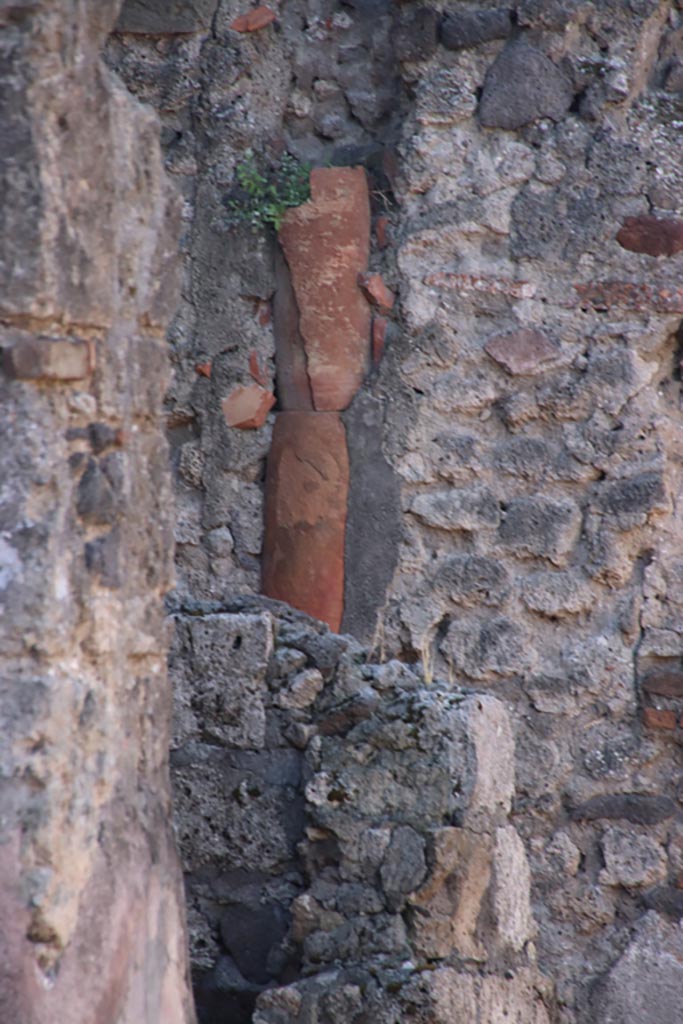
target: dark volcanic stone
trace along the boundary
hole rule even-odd
[[[190,33],[209,28],[213,14],[217,5],[217,0],[125,0],[114,31],[140,34],[169,35]]]
[[[412,16],[396,28],[393,35],[394,51],[398,60],[405,61],[427,60],[435,51],[437,46],[438,16],[434,10],[427,8],[417,10]]]
[[[602,498],[602,507],[606,512],[615,514],[624,513],[646,513],[661,504],[665,497],[665,490],[661,472],[648,472],[636,476],[617,481],[606,488]]]
[[[375,628],[377,612],[382,606],[397,562],[401,525],[399,490],[397,480],[382,451],[383,405],[362,391],[342,417],[346,430],[350,469],[348,506],[345,541],[345,576],[343,630],[361,639],[371,639]]]
[[[469,12],[456,12],[445,15],[440,28],[440,41],[447,49],[454,50],[472,47],[488,41],[508,37],[513,29],[509,11],[502,9],[500,10]]]
[[[540,51],[520,39],[507,45],[487,73],[479,109],[481,123],[487,127],[514,130],[539,118],[546,117],[556,121],[561,120],[571,104],[573,93],[571,81],[567,75]]]
[[[221,937],[241,973],[248,982],[259,984],[266,983],[271,977],[268,967],[268,957],[272,948],[281,942],[287,930],[288,924],[283,909],[276,905],[260,906],[255,909],[241,904],[228,907],[221,919]]]
[[[645,905],[648,909],[652,909],[673,919],[680,919],[683,915],[683,890],[670,886],[661,886],[644,894],[643,901]]]
[[[94,459],[89,464],[78,485],[76,506],[79,516],[86,521],[95,525],[105,525],[113,523],[116,517],[116,498],[110,482]]]
[[[669,819],[675,812],[676,808],[672,799],[664,796],[653,796],[627,793],[623,794],[597,796],[573,808],[570,813],[573,820],[625,819],[634,824],[649,825]]]
[[[402,898],[420,885],[426,873],[425,842],[414,829],[408,826],[401,826],[394,830],[380,870],[381,881],[390,909],[397,910],[402,902]]]

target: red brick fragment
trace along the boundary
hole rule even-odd
[[[269,411],[275,403],[275,398],[272,392],[266,390],[261,386],[255,385],[241,386],[233,390],[230,395],[222,400],[221,405],[226,422],[229,426],[241,429],[258,429],[264,424]]]
[[[279,235],[289,269],[299,315],[298,328],[306,355],[306,368],[315,410],[340,411],[346,408],[361,384],[368,369],[370,350],[370,310],[358,286],[358,275],[368,268],[370,216],[366,174],[362,167],[315,168],[311,173],[311,200],[286,212]]]
[[[212,361],[207,361],[207,362],[196,364],[194,368],[196,373],[207,378],[211,378],[212,366]]]
[[[642,681],[642,687],[646,692],[672,698],[683,698],[683,672],[671,670],[656,670],[649,673]]]
[[[374,317],[372,327],[372,356],[373,366],[376,370],[380,363],[384,353],[387,327],[389,321],[383,317]]]
[[[358,277],[358,283],[369,301],[381,310],[388,312],[393,307],[395,300],[395,295],[385,284],[380,274],[360,274]]]
[[[240,16],[231,23],[229,27],[236,32],[245,33],[257,31],[265,27],[276,19],[276,13],[271,9],[265,5],[261,5]]]
[[[494,335],[485,344],[484,349],[491,358],[498,363],[511,375],[528,375],[537,372],[543,364],[557,357],[558,351],[555,345],[551,343],[544,333],[535,329],[522,328],[518,330]]]
[[[349,478],[349,465],[345,430],[338,413],[279,412],[275,421],[271,450],[268,456],[265,495],[265,525],[262,568],[262,590],[265,595],[283,601],[326,623],[335,631],[339,631],[343,612],[344,578],[344,548]]]
[[[255,350],[251,350],[249,357],[249,370],[252,377],[255,382],[265,388],[268,382],[265,370],[260,363],[258,354]]]
[[[3,368],[7,375],[18,379],[66,382],[84,379],[92,373],[94,368],[94,349],[88,341],[68,338],[40,338],[20,335],[15,344],[4,351]]]
[[[384,249],[388,243],[387,230],[388,232],[389,220],[385,215],[378,217],[375,223],[375,234],[379,248]]]
[[[645,727],[648,728],[662,730],[676,730],[677,716],[675,711],[651,708],[644,708],[642,712],[642,720]]]
[[[258,324],[263,327],[267,326],[271,323],[272,317],[271,305],[269,301],[265,300],[261,300],[258,304]]]
[[[581,306],[586,308],[591,307],[597,310],[607,310],[616,307],[638,312],[683,313],[683,287],[654,287],[644,282],[609,280],[605,281],[574,284]]]
[[[649,215],[640,216],[627,217],[616,236],[618,243],[627,250],[648,255],[653,257],[664,256],[670,257],[683,250],[683,221],[671,219],[662,219]]]

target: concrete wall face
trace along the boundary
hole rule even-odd
[[[448,5],[365,0],[293,0],[244,20],[238,2],[128,0],[106,45],[106,64],[160,117],[165,164],[181,195],[183,276],[177,288],[163,269],[175,244],[153,119],[96,59],[118,11],[64,6],[61,36],[50,17],[5,13],[9,88],[2,91],[17,156],[4,165],[2,324],[9,441],[5,555],[9,635],[3,654],[26,685],[6,701],[17,746],[7,749],[8,812],[22,840],[2,845],[29,917],[8,940],[65,988],[78,932],[106,898],[159,920],[157,935],[180,935],[168,878],[174,861],[165,838],[154,855],[143,835],[163,836],[166,702],[158,595],[170,585],[170,505],[176,504],[177,587],[169,602],[175,630],[170,662],[177,704],[172,749],[177,831],[186,875],[196,996],[202,1022],[455,1022],[672,1022],[679,1020],[683,834],[677,779],[683,705],[680,489],[683,184],[679,163],[683,13],[669,0]],[[249,147],[267,166],[288,152],[315,165],[364,166],[372,200],[369,275],[380,274],[397,301],[371,304],[371,365],[362,388],[341,416],[348,455],[342,626],[342,639],[303,616],[260,597],[265,461],[284,402],[282,352],[301,328],[296,289],[273,232],[252,232],[231,215],[235,173]],[[101,1021],[163,1018],[124,1016],[137,997],[125,965],[101,990]],[[270,414],[265,400],[248,428],[227,425],[225,399],[252,385],[281,399]],[[156,945],[138,928],[150,988],[188,1018],[179,974],[165,988]],[[173,310],[166,414],[176,491],[171,499],[157,417],[166,383],[162,331]],[[120,898],[101,895],[99,857],[136,866]],[[4,989],[44,1011],[20,968]],[[126,937],[114,927],[101,957],[121,966]],[[60,772],[81,786],[64,800]],[[61,89],[63,66],[79,68]],[[78,855],[66,860],[65,834]]]
[[[168,767],[169,698],[162,596],[172,582],[172,494],[159,406],[168,376],[164,337],[169,307],[174,302],[178,207],[163,170],[156,115],[133,99],[98,56],[117,14],[116,3],[0,4],[2,87],[0,202],[3,226],[0,265],[0,465],[0,920],[0,1019],[6,1023],[190,1024],[194,1017],[187,979],[182,881],[170,826]]]

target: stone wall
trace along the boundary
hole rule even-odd
[[[106,592],[89,619],[76,616],[85,588],[40,612],[76,618],[42,630],[87,661],[97,623],[130,622],[134,674],[118,668],[121,687],[139,671],[140,592],[158,594],[166,585],[163,555],[139,554],[142,534],[130,535],[131,562],[117,562],[119,500],[170,507],[151,473],[131,492],[117,478],[118,430],[130,418],[161,461],[152,415],[163,390],[162,368],[140,369],[167,314],[176,309],[169,336],[173,375],[166,402],[174,472],[178,585],[170,604],[178,628],[172,662],[178,704],[173,754],[178,830],[187,877],[198,1002],[203,1021],[254,1020],[470,1019],[489,1024],[506,1009],[521,1021],[677,1021],[683,837],[676,771],[681,734],[680,384],[682,196],[679,160],[683,19],[674,0],[519,0],[511,5],[292,0],[253,21],[236,0],[128,0],[107,46],[106,61],[161,118],[166,167],[183,195],[181,290],[152,303],[144,280],[159,283],[152,226],[140,238],[135,195],[161,188],[158,164],[137,168],[145,145],[125,143],[136,117],[153,124],[126,96],[96,103],[102,71],[71,97],[92,146],[65,146],[58,131],[76,131],[68,112],[16,137],[29,155],[4,173],[16,192],[6,217],[26,216],[24,276],[14,279],[5,322],[14,331],[8,373],[39,364],[45,378],[89,370],[95,340],[94,406],[77,398],[73,435],[45,446],[11,442],[12,459],[29,450],[37,466],[26,506],[37,520],[64,509],[32,542],[73,550],[60,443],[74,449],[74,515],[83,521],[87,586]],[[315,165],[364,166],[370,187],[372,227],[369,266],[398,298],[376,333],[376,362],[343,419],[349,454],[343,627],[363,648],[266,604],[236,598],[260,588],[265,463],[277,408],[249,430],[227,425],[222,403],[240,385],[277,391],[272,309],[283,297],[276,238],[233,223],[234,173],[249,147],[268,166],[286,151]],[[467,821],[478,722],[514,735],[515,786],[476,827]],[[462,796],[424,807],[419,821],[398,778],[418,761],[443,769]],[[44,421],[44,435],[60,439],[73,383],[11,384],[51,411],[11,421],[16,431]],[[111,219],[93,218],[86,182],[101,173]],[[522,895],[529,871],[530,910],[498,885],[505,857]],[[47,971],[57,947],[50,931],[37,928]],[[62,347],[21,349],[46,330]],[[46,919],[55,930],[57,895],[46,884]],[[354,848],[359,826],[377,843],[367,855]],[[460,742],[456,754],[437,739],[445,722]],[[81,307],[84,294],[107,302],[102,313]],[[54,181],[55,152],[64,161],[66,186]],[[416,725],[426,707],[433,713],[427,736]],[[40,81],[53,104],[49,61]],[[120,142],[104,146],[120,115]],[[51,161],[28,158],[43,143]]]
[[[117,3],[0,3],[0,408],[0,1019],[8,1024],[160,1024],[191,1024],[194,1018],[187,978],[182,881],[170,826],[168,759],[170,701],[162,596],[171,584],[173,500],[160,414],[168,374],[164,332],[175,301],[178,204],[163,172],[156,115],[136,102],[98,57],[119,5]]]

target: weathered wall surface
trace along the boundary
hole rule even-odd
[[[185,282],[171,337],[175,374],[168,402],[177,476],[179,607],[259,589],[263,472],[271,429],[228,429],[220,403],[236,384],[250,384],[249,354],[256,352],[269,387],[275,378],[269,305],[277,286],[273,239],[231,225],[224,205],[245,148],[274,159],[283,147],[316,163],[364,164],[371,176],[373,236],[370,264],[400,297],[386,328],[385,358],[345,417],[350,458],[344,625],[375,645],[378,657],[425,662],[427,676],[486,692],[506,707],[516,739],[516,786],[510,818],[529,859],[538,966],[556,987],[547,1012],[565,1024],[599,1020],[676,1021],[683,828],[677,786],[681,731],[680,372],[682,184],[677,151],[681,121],[681,10],[669,0],[448,5],[357,0],[345,5],[321,1],[282,3],[277,19],[251,35],[230,28],[242,8],[231,0],[164,17],[161,5],[144,4],[152,21],[140,23],[131,4],[109,46],[109,60],[163,118],[167,163],[186,196]],[[273,901],[278,876],[285,887],[280,909],[316,887],[318,867],[290,868],[294,839],[267,855],[242,818],[248,757],[281,750],[255,697],[267,684],[266,657],[257,651],[218,678],[182,620],[175,667],[180,705],[191,710],[208,679],[219,678],[227,724],[202,737],[201,716],[178,741],[178,786],[212,807],[211,789],[194,790],[210,749],[215,792],[233,794],[214,856],[189,831],[182,840],[206,955],[194,961],[211,985],[233,993],[244,983],[229,964],[218,982],[210,968],[238,946],[237,912],[221,931],[222,906]],[[288,1021],[330,997],[329,1019],[363,1019],[373,985],[344,975],[338,984],[320,956],[263,974],[284,988],[257,1012]],[[409,1003],[427,1020],[469,1013],[444,993],[463,966],[458,953],[445,958],[433,990]],[[464,982],[484,1024],[504,1002],[503,982]],[[342,914],[351,935],[357,911],[333,892],[325,911]],[[271,795],[247,819],[271,822],[279,800]],[[373,501],[386,512],[394,544],[367,511]],[[638,961],[653,966],[646,987],[631,969]],[[332,840],[331,867],[340,871],[346,855]],[[340,953],[331,958],[359,966],[364,952]],[[279,768],[297,793],[299,768]],[[302,988],[294,976],[302,969],[320,975]],[[305,749],[312,734],[303,732],[289,746]],[[316,829],[322,829],[311,802],[302,804]],[[375,467],[354,481],[354,464]],[[313,656],[286,672],[315,668]],[[192,813],[182,805],[181,833]],[[263,859],[265,879],[252,878]]]
[[[164,333],[175,300],[178,205],[163,172],[156,115],[135,101],[98,57],[119,5],[62,2],[57,4],[0,4],[0,408],[0,1019],[7,1024],[160,1024],[189,1024],[194,1018],[187,981],[182,883],[170,826],[168,759],[170,695],[166,672],[166,631],[161,597],[172,582],[172,493],[159,412],[168,375]]]

